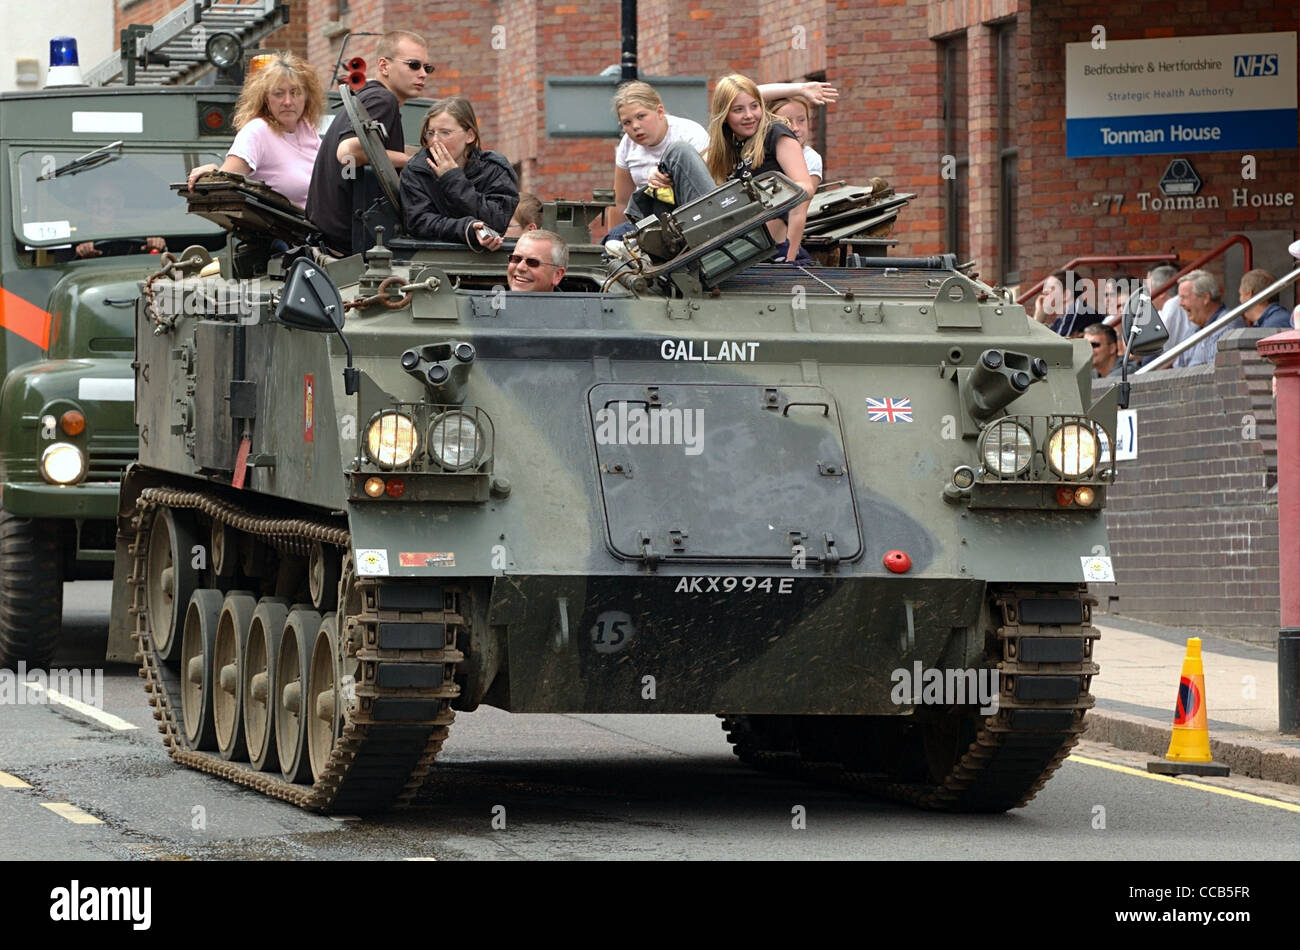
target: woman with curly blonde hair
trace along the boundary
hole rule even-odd
[[[246,82],[236,107],[234,123],[238,133],[219,170],[238,173],[263,182],[299,206],[305,206],[314,163],[321,142],[317,127],[324,110],[324,95],[315,71],[301,58],[291,53],[277,53]],[[193,168],[188,177],[189,188],[202,174],[218,169],[213,163]]]

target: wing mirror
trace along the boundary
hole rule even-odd
[[[344,306],[341,294],[326,272],[312,260],[304,257],[294,261],[289,271],[275,311],[275,320],[286,326],[311,332],[337,332],[346,351],[347,359],[344,377],[346,395],[353,395],[357,392],[359,371],[353,367],[351,347],[342,331],[344,320]]]

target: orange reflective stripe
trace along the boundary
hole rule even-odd
[[[38,346],[43,350],[48,349],[51,321],[51,314],[32,304],[10,291],[0,288],[0,326]]]

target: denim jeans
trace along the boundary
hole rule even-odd
[[[717,188],[702,157],[689,143],[682,141],[670,143],[659,163],[660,169],[672,179],[675,204],[669,205],[645,193],[644,188],[638,188],[633,194],[624,212],[628,220],[635,222],[645,217],[667,211],[671,212],[679,207],[710,193]]]

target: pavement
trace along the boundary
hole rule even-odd
[[[1093,624],[1102,632],[1093,655],[1101,670],[1090,686],[1097,705],[1087,714],[1085,738],[1163,759],[1168,747],[1187,639],[1201,636],[1211,754],[1216,762],[1229,766],[1233,774],[1300,786],[1300,737],[1279,732],[1276,650],[1239,641],[1212,636],[1094,611]]]

